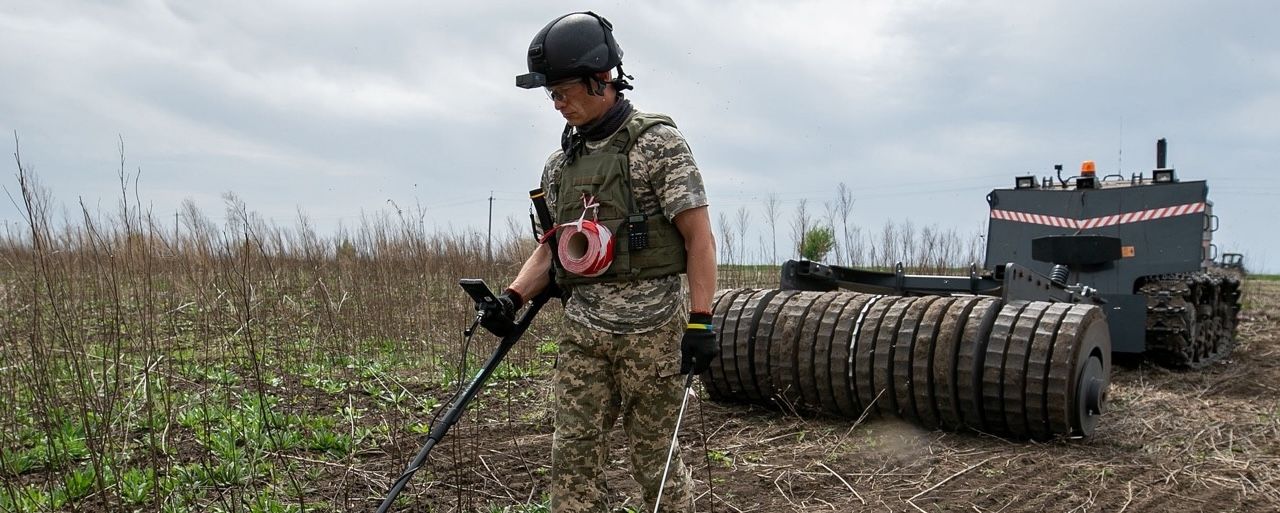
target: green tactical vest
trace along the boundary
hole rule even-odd
[[[605,273],[594,278],[572,274],[557,265],[556,278],[557,284],[569,286],[592,283],[642,280],[660,278],[685,272],[687,259],[683,237],[662,212],[640,212],[634,197],[627,155],[641,134],[657,124],[676,125],[668,116],[642,113],[631,118],[597,153],[578,155],[573,163],[560,169],[557,177],[555,214],[558,222],[563,223],[578,219],[582,214],[582,197],[584,193],[593,196],[600,205],[596,220],[613,232],[614,260]],[[627,217],[644,214],[648,232],[648,245],[646,249],[632,250],[629,243],[630,234]]]

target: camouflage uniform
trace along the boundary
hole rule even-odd
[[[680,370],[680,341],[687,318],[688,304],[684,281],[677,275],[652,280],[577,285],[565,309],[566,314],[554,380],[556,407],[551,498],[552,512],[607,512],[607,490],[604,473],[608,453],[607,436],[620,413],[630,446],[632,475],[642,487],[647,505],[654,503],[683,392]],[[661,212],[670,219],[686,210],[707,205],[701,176],[683,136],[673,126],[657,125],[642,133],[628,155],[635,199],[644,212]],[[692,480],[677,448],[662,501],[663,511],[692,511]],[[548,159],[541,182],[551,204],[555,206],[556,176],[565,159],[559,150]],[[596,152],[606,145],[609,139],[587,143],[585,152]]]

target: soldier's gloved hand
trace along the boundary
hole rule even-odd
[[[690,313],[687,326],[681,344],[682,359],[681,374],[696,373],[703,373],[709,368],[711,360],[718,354],[714,329],[712,325],[712,315],[708,313]]]
[[[481,325],[496,336],[505,337],[515,329],[515,314],[523,304],[523,299],[520,294],[511,288],[506,288],[495,303],[477,303],[477,309],[482,311]]]

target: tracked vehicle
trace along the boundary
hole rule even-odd
[[[808,409],[841,415],[890,414],[930,427],[968,428],[1010,436],[1036,438],[1091,434],[1105,406],[1112,356],[1139,355],[1175,367],[1201,367],[1224,358],[1234,346],[1243,268],[1239,255],[1224,255],[1228,267],[1218,262],[1212,235],[1218,225],[1205,181],[1181,181],[1166,164],[1167,142],[1158,140],[1156,167],[1150,174],[1097,176],[1092,162],[1086,161],[1079,176],[1062,178],[1060,164],[1054,177],[1017,176],[1014,187],[993,190],[986,198],[990,214],[984,267],[972,266],[967,276],[907,275],[900,263],[892,273],[790,260],[783,265],[780,290],[722,290],[716,301],[716,323],[721,329],[721,354],[704,379],[713,398],[769,403],[787,409]]]

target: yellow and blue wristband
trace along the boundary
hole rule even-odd
[[[709,312],[691,312],[687,320],[686,330],[697,332],[714,332],[713,317]]]

